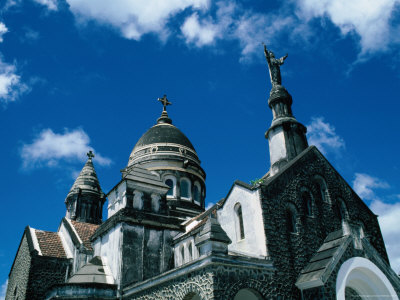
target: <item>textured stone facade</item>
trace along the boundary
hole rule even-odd
[[[28,284],[29,276],[31,265],[31,257],[27,238],[26,234],[24,234],[15,259],[14,263],[10,272],[7,289],[6,296],[5,300],[22,299],[26,299],[26,291]]]
[[[157,300],[161,299],[172,300],[180,300],[191,299],[196,295],[205,300],[232,300],[239,290],[243,288],[250,288],[256,291],[266,299],[279,299],[279,287],[273,277],[274,270],[270,268],[241,267],[227,264],[211,263],[209,265],[195,270],[185,270],[185,274],[177,276],[173,279],[161,284],[156,284],[153,286],[127,296],[123,295],[123,299],[148,300]],[[134,290],[134,288],[127,288],[126,293],[130,289]]]
[[[30,282],[28,286],[26,295],[26,299],[33,300],[42,300],[49,288],[55,284],[64,283],[69,274],[67,273],[70,269],[71,264],[70,260],[66,259],[55,258],[49,257],[35,256],[32,260],[31,270],[30,275]]]
[[[366,235],[379,254],[387,261],[387,257],[378,223],[376,217],[319,152],[315,147],[311,147],[306,150],[282,172],[269,179],[261,186],[262,192],[262,203],[268,252],[280,274],[278,280],[283,292],[282,296],[300,300],[300,292],[294,284],[300,272],[306,265],[323,242],[328,233],[335,231],[341,228],[342,221],[340,216],[338,199],[342,199],[348,208],[348,220],[360,224],[364,229]],[[301,192],[303,187],[312,193],[312,213],[308,215],[306,205],[302,199]],[[295,232],[290,232],[289,223],[286,213],[288,209],[295,210],[296,228]],[[317,176],[323,178],[326,182],[328,193],[326,198],[322,199],[318,184],[315,179]]]

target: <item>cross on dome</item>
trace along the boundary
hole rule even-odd
[[[89,160],[90,160],[94,157],[95,157],[94,153],[90,150],[87,154]]]
[[[164,96],[161,98],[156,99],[161,102],[163,105],[163,111],[166,111],[166,106],[171,105],[172,105],[172,103],[168,101],[167,97],[164,93]]]

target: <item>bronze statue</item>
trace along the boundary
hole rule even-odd
[[[278,59],[276,59],[274,53],[271,51],[267,50],[267,48],[265,44],[264,45],[264,51],[265,55],[269,68],[270,75],[271,81],[272,86],[279,85],[281,85],[281,78],[280,67],[284,62],[284,61],[288,56],[288,54]]]

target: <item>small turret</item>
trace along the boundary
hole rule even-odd
[[[102,210],[105,200],[105,196],[101,189],[93,164],[92,159],[94,155],[92,151],[87,152],[88,159],[76,180],[70,190],[65,200],[65,202],[67,209],[66,216],[67,218],[81,222],[96,224],[100,224],[102,221]]]

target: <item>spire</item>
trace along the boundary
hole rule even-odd
[[[102,192],[98,178],[92,162],[94,155],[92,151],[87,152],[88,159],[71,188],[67,196],[65,201],[67,208],[66,217],[78,221],[96,224],[101,223],[102,213],[102,209],[105,199],[104,193]]]
[[[291,104],[292,106],[292,97],[281,83],[281,78],[280,67],[288,56],[287,54],[281,58],[276,59],[273,52],[268,50],[264,44],[264,51],[269,68],[272,87],[268,101],[268,104],[273,114],[273,118],[272,123],[265,135],[269,143],[271,168],[270,166],[270,174],[274,175],[287,163],[308,147],[306,135],[306,127],[296,120],[292,113]]]
[[[166,108],[168,105],[172,105],[172,103],[168,100],[166,95],[164,94],[165,95],[161,98],[156,99],[161,102],[163,105],[163,110],[160,118],[157,119],[157,124],[164,123],[172,124],[172,120],[169,117]]]

